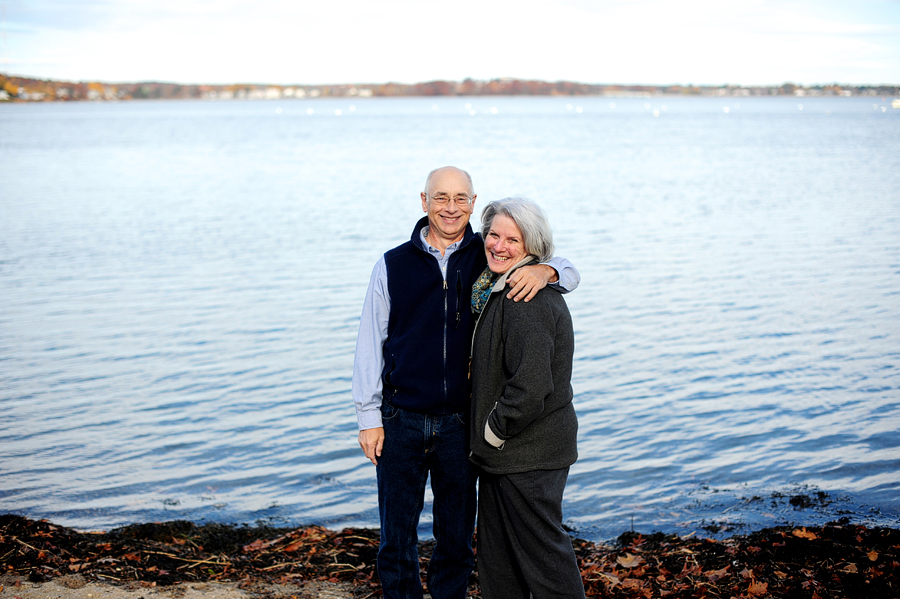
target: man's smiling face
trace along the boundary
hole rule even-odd
[[[475,196],[469,180],[463,171],[452,167],[448,167],[435,172],[430,181],[429,188],[421,194],[423,211],[427,213],[430,228],[429,237],[434,237],[442,240],[444,247],[461,239],[474,209]],[[462,196],[471,198],[472,202],[467,205],[459,205],[454,199]],[[450,201],[442,205],[432,200],[436,196],[449,197]]]

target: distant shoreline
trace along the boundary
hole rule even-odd
[[[150,99],[259,100],[338,98],[497,96],[558,96],[646,97],[659,96],[761,97],[895,97],[900,96],[900,85],[860,85],[838,84],[804,86],[787,83],[777,86],[747,86],[727,84],[717,86],[677,85],[590,84],[566,81],[553,82],[504,78],[490,80],[434,81],[413,84],[385,83],[373,84],[291,85],[255,83],[216,84],[183,84],[151,81],[113,83],[94,81],[71,81],[43,80],[21,76],[13,76],[0,73],[0,101],[13,102],[146,100]]]

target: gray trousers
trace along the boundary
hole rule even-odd
[[[562,527],[561,501],[568,474],[568,468],[557,470],[539,470],[500,476],[479,471],[479,491],[477,525],[477,568],[482,594],[485,599],[536,599],[555,598],[582,599],[586,596],[570,537]]]

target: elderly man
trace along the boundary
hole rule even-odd
[[[427,588],[433,599],[464,599],[474,563],[472,544],[476,507],[474,469],[470,469],[467,454],[467,419],[470,397],[468,366],[474,320],[470,308],[471,287],[486,265],[483,240],[468,225],[476,199],[470,175],[457,167],[443,167],[429,173],[421,198],[424,216],[415,226],[409,241],[385,253],[373,270],[362,313],[356,350],[352,388],[359,426],[359,443],[367,458],[376,465],[381,531],[377,568],[386,599],[421,599],[423,595],[417,552],[417,529],[429,473],[433,495],[433,530],[436,543],[427,574]],[[550,281],[566,292],[576,289],[581,277],[567,260],[553,259],[544,264],[521,268],[510,279],[509,298],[527,301]]]

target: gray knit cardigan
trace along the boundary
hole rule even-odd
[[[574,335],[571,317],[562,294],[547,286],[528,302],[506,299],[506,274],[495,284],[492,294],[477,323],[473,340],[472,363],[472,412],[470,418],[470,460],[488,472],[496,474],[509,474],[535,470],[562,469],[576,462],[577,419],[572,400],[571,376],[574,350]]]

